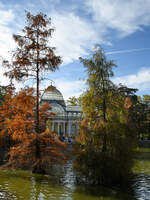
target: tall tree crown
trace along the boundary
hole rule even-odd
[[[113,84],[112,83],[110,80],[110,76],[111,78],[114,74],[112,70],[113,67],[116,66],[112,60],[107,60],[107,59],[102,49],[99,49],[95,51],[90,59],[86,59],[80,58],[80,60],[83,64],[86,69],[87,73],[88,73],[88,77],[87,82],[90,88],[96,88],[100,90],[102,87],[103,89],[105,88],[109,85]]]
[[[42,78],[41,77],[42,73],[49,71],[55,71],[58,67],[61,62],[61,60],[60,56],[56,56],[54,52],[55,48],[53,47],[49,47],[48,44],[50,38],[52,33],[54,30],[51,26],[51,19],[50,19],[45,15],[41,13],[36,15],[32,15],[31,13],[27,12],[26,16],[27,20],[27,24],[23,30],[23,35],[13,35],[14,40],[17,44],[17,49],[13,52],[12,61],[11,65],[8,61],[4,60],[2,64],[10,70],[4,74],[9,77],[11,80],[15,79],[18,81],[22,81],[23,79],[30,78],[34,78],[36,81],[36,132],[39,132],[39,126],[40,122],[39,113],[39,92],[40,80],[44,79]]]
[[[49,40],[51,37],[54,30],[51,26],[51,19],[49,18],[45,15],[41,13],[36,15],[35,16],[28,12],[26,15],[27,20],[26,21],[27,25],[25,27],[22,31],[23,35],[18,35],[14,34],[13,37],[15,41],[17,44],[17,48],[13,51],[12,62],[10,65],[5,59],[3,63],[4,64],[11,70],[5,74],[8,76],[12,79],[14,78],[19,81],[22,81],[23,78],[34,77],[36,77],[37,70],[39,72],[54,71],[59,67],[57,66],[61,63],[61,59],[60,56],[56,56],[54,52],[55,51],[55,47],[50,47],[48,46]]]

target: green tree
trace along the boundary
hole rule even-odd
[[[143,95],[142,102],[144,108],[142,112],[144,113],[145,118],[141,119],[143,120],[144,127],[143,131],[144,129],[143,133],[144,131],[143,137],[145,137],[145,135],[147,140],[147,138],[150,139],[150,95]],[[141,123],[142,125],[142,122]]]
[[[146,138],[150,139],[150,96],[148,95],[143,95],[143,96],[139,98],[138,102],[135,108],[136,108],[135,110],[135,114],[137,125],[137,135],[139,139],[148,139]]]
[[[112,69],[115,65],[112,61],[108,61],[103,51],[100,49],[94,53],[91,59],[85,59],[81,58],[81,61],[84,65],[88,73],[87,83],[88,85],[87,91],[83,94],[82,99],[82,104],[83,112],[85,116],[81,123],[79,136],[77,138],[77,143],[75,151],[76,155],[75,168],[81,172],[90,182],[94,184],[98,184],[111,185],[120,183],[125,181],[129,177],[133,163],[133,156],[135,144],[135,138],[134,125],[131,120],[128,116],[129,110],[133,105],[129,97],[128,99],[124,90],[120,91],[121,88],[115,85],[110,79],[113,75]]]
[[[77,98],[74,96],[70,97],[69,97],[68,101],[67,99],[67,102],[68,105],[75,106],[80,105],[80,98]]]
[[[150,104],[150,95],[143,95],[143,102],[147,102],[148,103],[149,102]]]
[[[111,97],[114,85],[110,79],[113,75],[112,67],[116,66],[112,60],[108,61],[107,60],[105,55],[102,50],[95,51],[91,59],[86,59],[80,58],[81,61],[86,69],[88,76],[87,83],[89,88],[83,98],[82,105],[83,103],[83,109],[86,114],[89,118],[93,118],[93,114],[95,118],[101,118],[105,123],[108,119],[108,111],[107,113],[108,108],[111,104],[112,99],[109,97]],[[107,137],[106,133],[104,133],[103,144],[103,151],[106,151],[107,149],[106,143]]]

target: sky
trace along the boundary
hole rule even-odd
[[[112,79],[113,82],[117,84],[121,83],[129,87],[136,88],[138,89],[137,95],[150,94],[150,11],[150,0],[6,0],[0,0],[0,56],[10,60],[11,56],[11,51],[15,49],[15,44],[12,38],[12,34],[20,34],[25,25],[25,10],[35,14],[41,12],[48,15],[51,19],[52,25],[55,29],[49,45],[56,47],[56,54],[62,57],[63,62],[57,71],[51,72],[46,75],[49,80],[41,83],[41,90],[51,84],[51,80],[55,81],[55,86],[61,91],[65,100],[72,96],[78,97],[85,89],[85,80],[87,76],[84,68],[82,64],[79,60],[79,57],[86,58],[91,56],[92,54],[93,47],[98,44],[104,49],[108,60],[114,60],[117,66],[114,70],[115,75]],[[0,85],[7,85],[9,81],[3,74],[4,70],[2,66],[0,66]],[[15,83],[17,88],[22,87],[20,83]],[[30,83],[31,85],[35,83]]]

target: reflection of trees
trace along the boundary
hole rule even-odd
[[[58,183],[58,178],[60,181],[60,175],[56,174],[57,175],[53,177],[49,176],[45,176],[36,174],[35,175],[31,177],[30,181],[31,183],[31,187],[30,200],[36,200],[57,199],[66,200],[68,197],[71,200],[70,198],[72,193],[69,189],[63,186],[62,184]]]
[[[35,178],[36,177],[31,177],[31,180],[30,178],[32,187],[30,198],[31,200],[35,199],[36,200],[41,199],[40,193],[41,194],[42,194],[41,191],[41,181],[38,181],[38,184],[37,182]]]
[[[31,187],[30,183],[28,179],[28,175],[30,175],[19,171],[18,173],[16,172],[7,172],[1,171],[0,174],[0,191],[5,191],[6,193],[5,200],[7,200],[6,196],[7,198],[8,196],[8,200],[19,199],[29,200],[30,198],[31,191]]]
[[[85,199],[88,200],[101,200],[99,199],[106,200],[120,200],[135,199],[135,192],[130,186],[126,188],[122,189],[122,191],[117,189],[108,188],[97,186],[91,187],[93,186],[78,186],[80,187],[76,187],[72,195],[72,199],[75,200]],[[130,191],[129,189],[130,187]]]
[[[74,188],[65,187],[59,184],[55,184],[54,181],[50,181],[51,176],[32,175],[28,173],[24,172],[4,172],[0,171],[0,195],[2,194],[6,196],[2,199],[9,200],[17,199],[18,200],[24,199],[22,200],[44,200],[48,199],[49,200],[53,199],[64,200],[84,200],[82,199],[91,200],[96,200],[100,199],[109,200],[118,200],[137,199],[141,199],[145,197],[145,199],[150,196],[150,176],[145,174],[140,174],[135,176],[130,186],[126,186],[123,191],[96,186],[92,187],[93,186],[80,186],[74,185]],[[67,165],[65,171],[67,173]]]

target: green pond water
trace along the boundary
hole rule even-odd
[[[68,162],[63,170],[61,168],[60,173],[52,175],[54,176],[31,174],[30,172],[22,171],[0,171],[0,200],[45,200],[150,200],[150,149],[140,149],[137,154],[136,159],[135,166],[133,170],[135,174],[135,177],[129,189],[128,186],[124,192],[114,188],[110,189],[102,187],[79,186],[75,184],[75,177],[72,168],[72,163]]]

